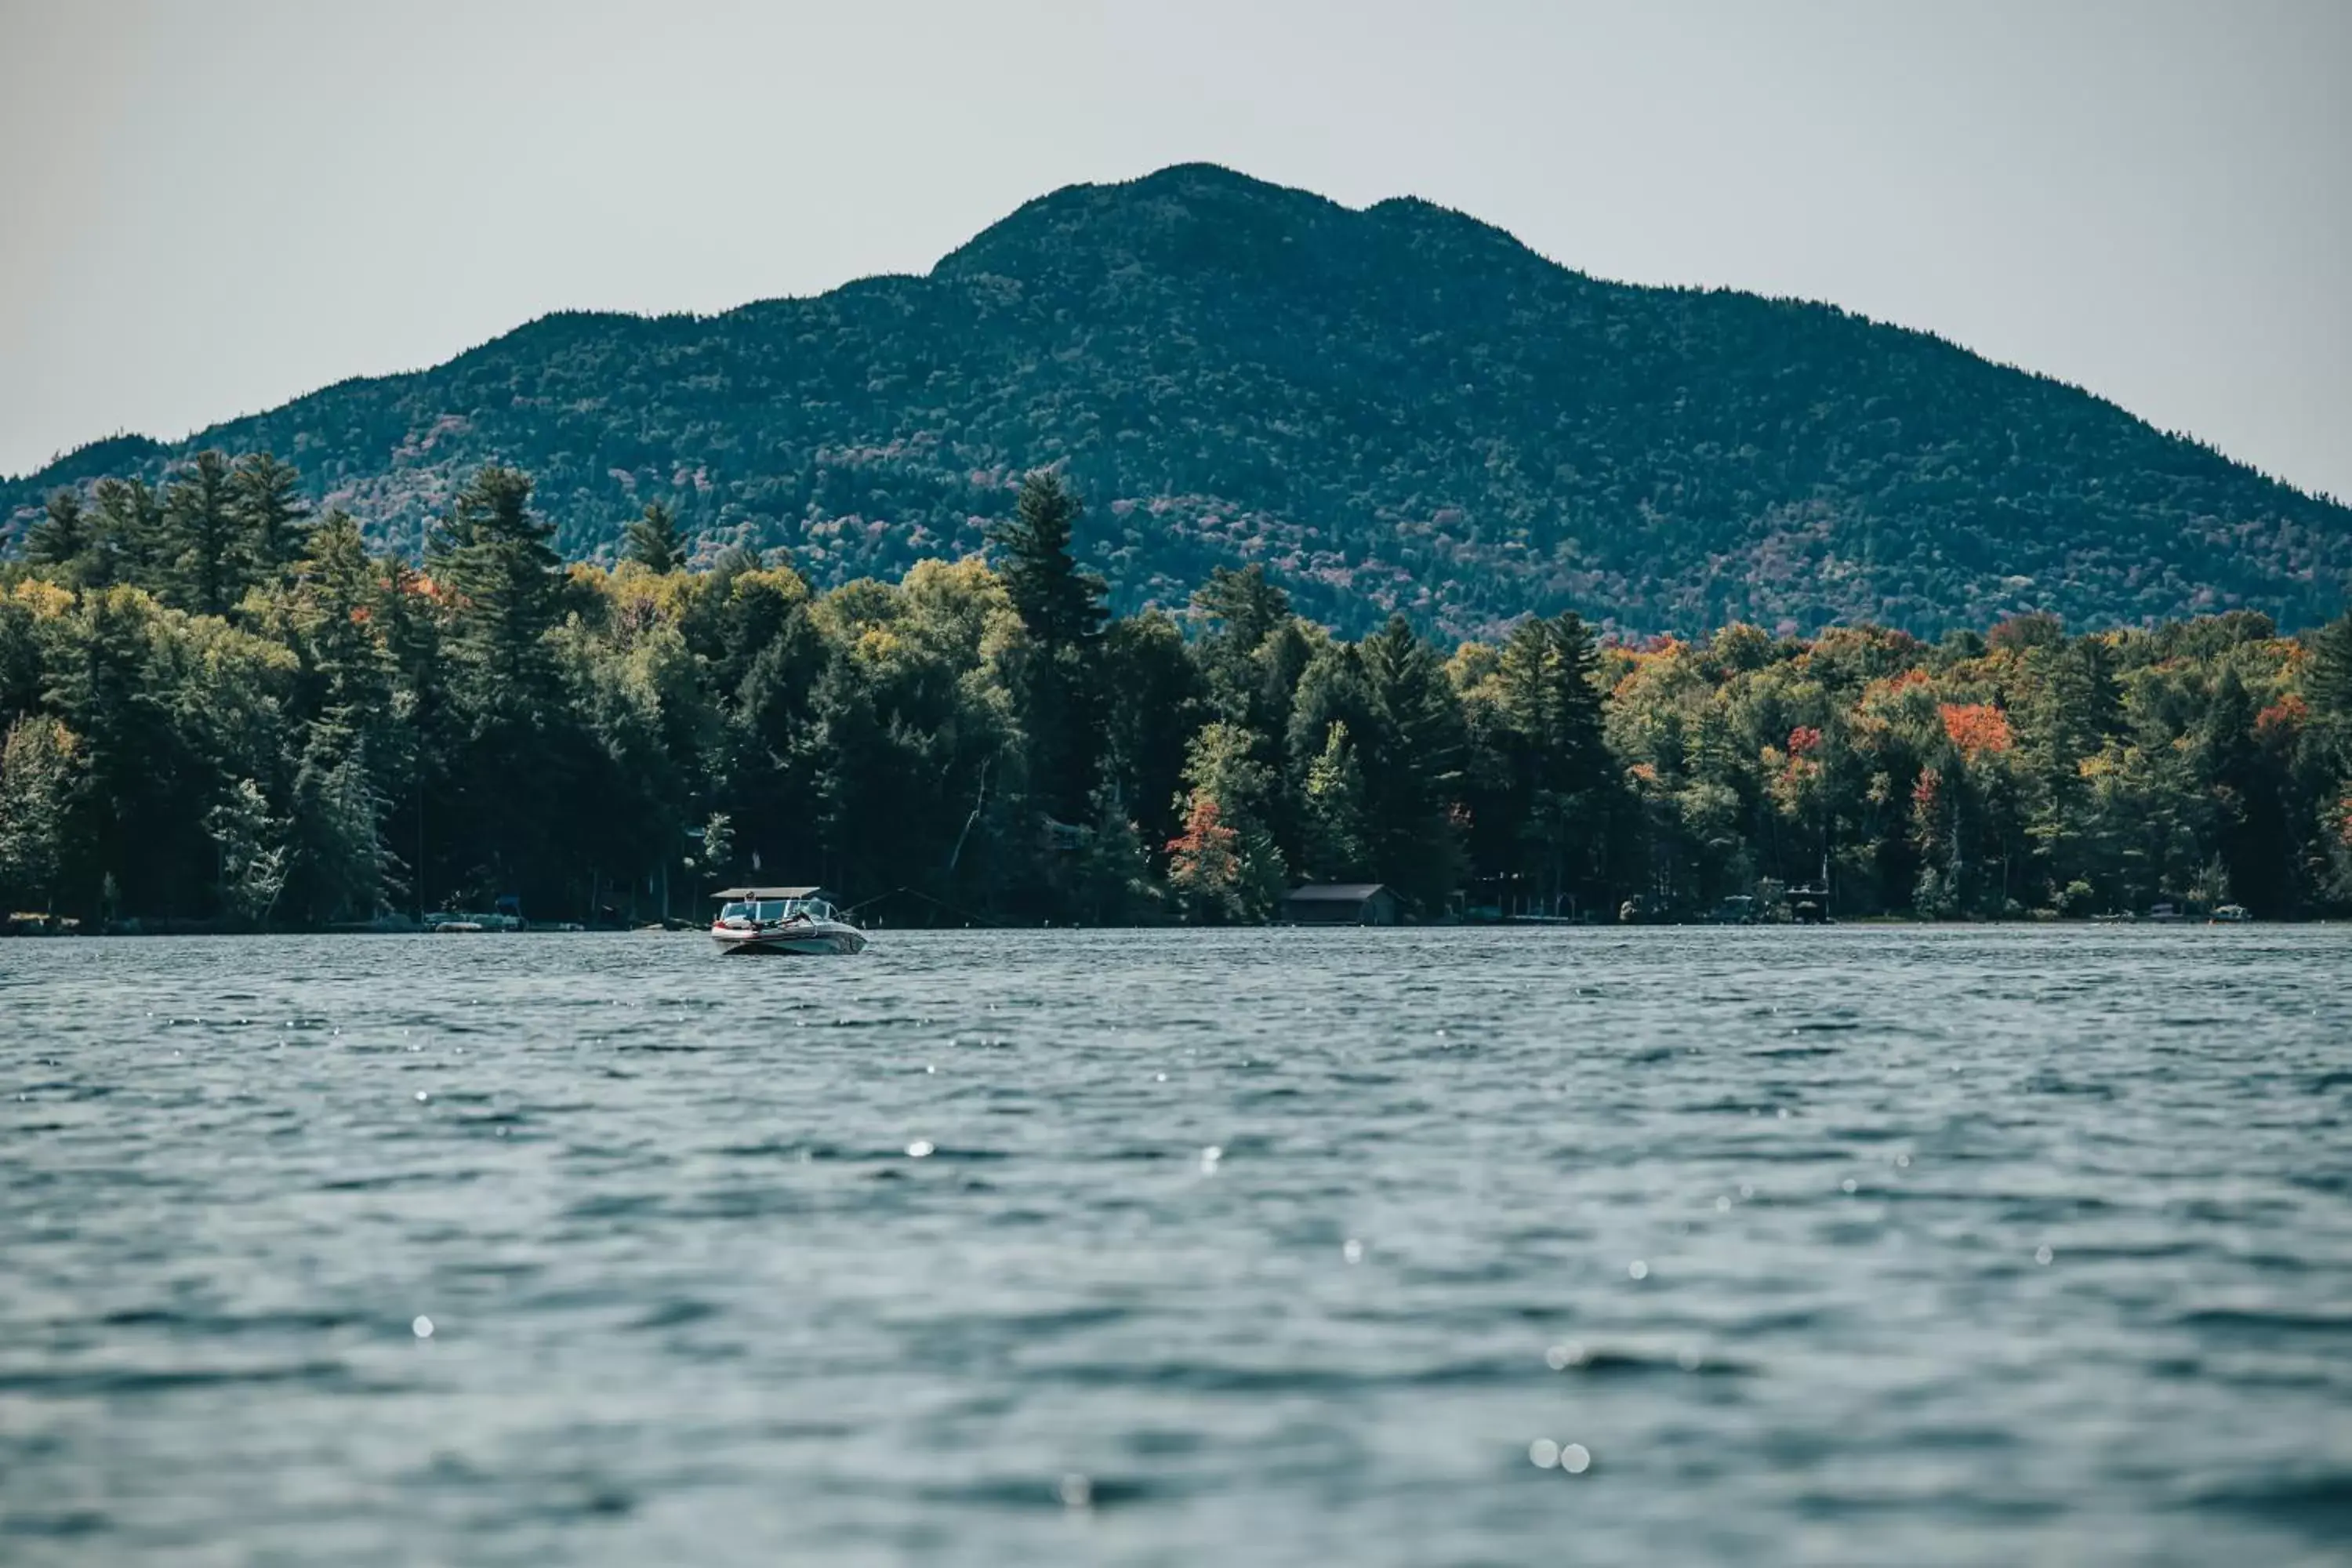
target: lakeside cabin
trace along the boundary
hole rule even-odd
[[[1307,884],[1295,889],[1283,900],[1281,918],[1286,924],[1340,924],[1385,927],[1398,923],[1400,903],[1395,894],[1382,884],[1371,883]]]

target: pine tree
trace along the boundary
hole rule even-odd
[[[434,537],[429,566],[445,609],[448,738],[434,763],[449,787],[436,799],[434,849],[478,897],[526,893],[533,881],[551,893],[563,879],[560,847],[575,824],[583,824],[593,744],[583,715],[564,689],[550,636],[561,614],[563,576],[551,542],[553,530],[530,510],[531,480],[519,470],[493,466],[479,470],[457,497]],[[680,835],[662,845],[662,866],[676,862],[685,843]]]
[[[164,584],[168,602],[193,614],[225,616],[242,597],[247,579],[249,554],[234,503],[230,461],[220,451],[206,448],[170,480],[163,494]]]
[[[1193,616],[1209,626],[1209,637],[1224,639],[1241,655],[1252,653],[1292,616],[1287,595],[1268,580],[1262,565],[1255,563],[1239,571],[1221,565],[1213,568],[1207,582],[1192,594],[1190,603]]]
[[[627,524],[625,544],[625,558],[638,563],[656,574],[666,574],[683,569],[687,557],[686,542],[671,508],[657,500],[646,503],[640,517]]]
[[[368,556],[356,521],[339,509],[329,512],[308,535],[306,554],[299,565],[300,584],[291,595],[290,625],[318,692],[314,710],[347,710],[368,717],[370,728],[388,718],[394,658],[375,617],[384,597],[375,564]]]
[[[1366,737],[1366,752],[1376,763],[1367,773],[1368,822],[1377,875],[1424,910],[1438,909],[1459,884],[1465,868],[1458,828],[1450,810],[1461,775],[1465,736],[1460,709],[1438,660],[1402,616],[1393,616],[1381,630],[1362,640],[1358,649],[1375,732]]]
[[[1103,743],[1101,665],[1106,587],[1101,578],[1078,567],[1072,551],[1073,530],[1080,510],[1078,500],[1055,473],[1032,474],[1021,489],[1013,518],[996,526],[990,534],[1001,555],[1000,577],[1033,647],[1017,683],[1024,728],[1032,741],[1031,788],[1046,814],[1067,821],[1081,816],[1097,775]]]
[[[388,842],[389,784],[405,774],[419,742],[415,693],[399,688],[398,663],[389,639],[394,605],[352,517],[337,508],[308,531],[293,588],[283,592],[283,632],[304,666],[298,712],[308,717],[292,793],[288,907],[310,923],[372,918],[388,900],[399,863]]]
[[[1511,787],[1507,797],[1523,855],[1522,869],[1555,907],[1567,892],[1571,873],[1589,880],[1602,850],[1607,821],[1606,784],[1611,768],[1602,734],[1601,697],[1592,677],[1595,658],[1590,631],[1572,610],[1552,620],[1528,619],[1516,627],[1496,659],[1496,688]]]
[[[1081,510],[1080,500],[1055,472],[1043,471],[1030,475],[1019,492],[1013,517],[992,527],[989,537],[1001,554],[1000,574],[1012,602],[1033,637],[1045,648],[1089,647],[1100,637],[1107,616],[1105,583],[1099,576],[1078,568],[1073,551],[1074,529]]]
[[[239,533],[248,572],[254,581],[275,582],[289,565],[301,557],[308,543],[302,524],[309,509],[299,497],[299,476],[295,468],[267,453],[255,453],[237,460],[229,479],[229,508]]]
[[[145,482],[110,478],[100,480],[94,489],[95,515],[90,562],[84,574],[84,586],[101,587],[125,583],[162,595],[165,589],[163,566],[168,540],[161,502]]]
[[[460,492],[437,532],[429,565],[440,586],[454,596],[452,652],[464,676],[459,695],[478,713],[505,713],[533,719],[542,717],[553,671],[541,640],[557,617],[561,561],[551,547],[553,528],[530,511],[531,480],[517,469],[486,466]]]
[[[77,492],[62,489],[47,497],[44,515],[26,533],[24,548],[26,561],[55,580],[71,586],[81,582],[94,542],[94,526]]]
[[[1285,733],[1291,721],[1287,700],[1307,668],[1313,652],[1300,640],[1287,595],[1266,579],[1262,567],[1255,563],[1239,573],[1221,565],[1190,599],[1192,619],[1202,630],[1194,645],[1194,656],[1203,676],[1212,707],[1221,717],[1277,735]]]
[[[2104,876],[2101,866],[2109,850],[2090,831],[2095,817],[2088,809],[2090,787],[2082,772],[2083,759],[2096,755],[2123,724],[2122,700],[2112,650],[2103,637],[2087,636],[2059,643],[2037,646],[2027,657],[2028,676],[2035,682],[2018,710],[2018,773],[2021,789],[2024,832],[2053,898],[2068,896],[2078,902],[2090,897]]]

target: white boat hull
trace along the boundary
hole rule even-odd
[[[736,928],[714,925],[709,935],[720,953],[749,956],[820,956],[853,954],[863,951],[868,943],[865,934],[856,928],[835,922],[806,922],[780,927]]]

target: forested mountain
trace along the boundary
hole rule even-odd
[[[13,548],[53,490],[111,474],[153,480],[202,448],[271,452],[298,467],[309,500],[362,518],[373,544],[420,556],[428,523],[487,461],[529,469],[561,553],[610,563],[627,522],[650,500],[672,508],[699,563],[730,545],[779,551],[819,589],[975,551],[1029,470],[1059,463],[1090,504],[1077,552],[1110,583],[1114,606],[1179,605],[1213,566],[1259,563],[1305,613],[1346,632],[1378,625],[1392,609],[1445,635],[1489,634],[1520,614],[1570,610],[1625,632],[1699,631],[1740,618],[1790,632],[1864,619],[1921,634],[2045,609],[2076,625],[2137,625],[2198,612],[2255,609],[2294,629],[2335,616],[2352,574],[2352,511],[2264,478],[2077,390],[1822,305],[1603,282],[1554,264],[1477,220],[1412,199],[1356,210],[1213,167],[1188,164],[1121,185],[1069,187],[1029,204],[919,277],[871,278],[814,299],[768,300],[711,318],[556,314],[421,374],[352,381],[167,447],[132,437],[100,443],[0,489],[0,524]]]

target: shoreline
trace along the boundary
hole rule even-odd
[[[1930,920],[1895,915],[1871,915],[1822,921],[1657,921],[1618,922],[1520,920],[1430,922],[1381,927],[1345,922],[1270,922],[1259,925],[1109,924],[1022,924],[881,927],[869,929],[894,933],[1055,931],[1188,932],[1249,931],[1363,931],[1563,930],[1624,932],[1640,930],[1795,931],[1829,929],[2012,930],[2047,931],[2326,928],[2348,922],[2326,917],[2231,921],[2198,918],[2102,920],[2074,919]],[[165,938],[314,937],[371,938],[434,936],[488,938],[571,936],[673,936],[702,933],[700,925],[614,927],[564,923],[508,931],[450,931],[419,926],[264,930],[184,922],[168,929],[34,930],[0,925],[0,940],[135,940]]]

